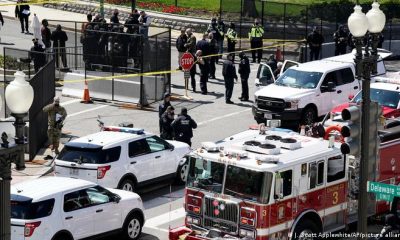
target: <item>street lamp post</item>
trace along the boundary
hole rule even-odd
[[[370,109],[370,89],[371,73],[377,73],[377,63],[378,57],[377,53],[378,37],[384,27],[386,19],[384,13],[379,9],[379,5],[375,0],[372,5],[372,9],[365,15],[362,11],[362,9],[357,0],[357,4],[354,8],[354,11],[348,19],[348,27],[354,38],[356,49],[356,56],[355,60],[356,68],[356,75],[358,79],[362,79],[362,102],[361,111],[362,115],[361,122],[361,143],[360,166],[360,176],[358,202],[358,232],[362,234],[367,234],[367,228],[368,198],[367,189],[367,185],[369,170],[369,157],[371,153],[369,147],[370,136],[369,135]],[[371,35],[371,50],[370,52],[368,44],[364,48],[364,56],[362,50],[364,37],[368,30]],[[364,239],[360,234],[359,239]]]
[[[25,124],[24,119],[33,101],[34,94],[33,89],[28,82],[25,81],[25,73],[18,71],[14,74],[15,78],[7,87],[5,93],[5,97],[7,105],[15,118],[14,124],[16,133],[15,136],[15,144],[9,144],[5,133],[2,134],[1,139],[3,142],[0,149],[0,226],[0,239],[5,240],[11,240],[11,226],[10,222],[11,218],[10,193],[11,175],[11,163],[15,162],[17,171],[25,169],[24,156],[25,139],[24,132],[24,128]]]

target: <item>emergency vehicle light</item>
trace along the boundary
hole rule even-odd
[[[276,164],[279,162],[279,157],[277,156],[260,155],[256,155],[255,158],[255,160],[267,163],[271,163]]]
[[[218,145],[213,142],[202,142],[201,145],[202,148],[209,152],[218,152],[219,150],[219,149]]]
[[[231,155],[229,156],[236,157],[245,158],[249,155],[248,154],[246,151],[234,149],[228,149],[224,150],[224,152],[225,155]]]
[[[144,134],[144,129],[134,128],[120,127],[110,126],[108,127],[104,127],[103,130],[104,131],[121,132],[135,134],[140,135]]]

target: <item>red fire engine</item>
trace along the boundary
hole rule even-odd
[[[340,143],[301,135],[297,133],[276,128],[265,131],[248,130],[215,143],[209,142],[202,144],[202,148],[193,151],[189,157],[189,167],[185,192],[185,207],[186,213],[185,226],[170,230],[169,239],[252,239],[262,240],[271,239],[296,239],[313,234],[328,233],[345,228],[347,224],[357,221],[358,174],[359,160],[351,156],[341,154]],[[376,181],[396,185],[400,183],[400,125],[380,131],[381,140],[379,157],[376,166]],[[374,196],[370,195],[371,201],[367,212],[370,216],[398,209],[389,202],[374,200]]]

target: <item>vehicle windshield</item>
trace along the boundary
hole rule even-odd
[[[70,162],[75,162],[80,164],[84,163],[99,164],[103,164],[116,161],[119,159],[121,151],[121,147],[116,147],[108,149],[102,149],[101,147],[97,148],[83,148],[77,147],[65,146],[58,156],[57,159]]]
[[[276,85],[292,87],[297,88],[302,88],[311,89],[316,88],[319,82],[322,75],[322,73],[320,72],[312,72],[300,71],[293,69],[287,69],[275,82]]]
[[[225,180],[224,194],[230,195],[234,197],[255,201],[263,203],[267,203],[269,199],[269,195],[271,187],[272,177],[272,173],[260,172],[255,171],[235,166],[230,165],[227,167],[226,182]]]
[[[218,193],[222,193],[222,186],[224,174],[225,166],[223,163],[219,163],[206,160],[205,159],[192,157],[190,161],[188,177],[187,178],[187,186],[206,190],[212,192]]]
[[[20,197],[19,195],[11,194],[11,218],[18,219],[23,219],[28,220],[41,218],[46,217],[51,215],[54,205],[55,200],[53,199],[46,200],[38,202],[32,202],[32,199],[24,197]]]
[[[201,189],[216,193],[221,193],[242,199],[254,201],[262,203],[268,203],[269,200],[273,174],[266,172],[259,172],[231,165],[227,165],[226,177],[225,174],[225,164],[217,162],[209,161],[199,157],[190,157],[189,170],[187,180],[187,186],[190,187]],[[223,186],[223,179],[226,178],[225,182],[225,186]]]
[[[379,103],[379,105],[391,108],[397,109],[399,104],[400,98],[400,93],[396,91],[387,90],[381,89],[377,89],[371,88],[370,93],[371,100]],[[360,103],[362,99],[362,93],[361,91],[353,98],[352,102],[356,103]]]

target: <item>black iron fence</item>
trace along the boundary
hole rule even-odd
[[[14,78],[14,73],[18,70],[23,71],[26,75],[28,80],[34,91],[34,99],[25,121],[28,122],[29,131],[26,133],[28,137],[28,145],[29,159],[32,160],[43,146],[47,139],[47,115],[42,110],[44,106],[51,102],[55,95],[55,67],[53,53],[31,51],[12,48],[4,48],[3,53],[3,74],[4,78],[2,95],[4,96],[6,87]],[[9,118],[11,113],[5,102],[4,103],[2,114],[5,118]],[[37,65],[39,62],[40,66]]]

